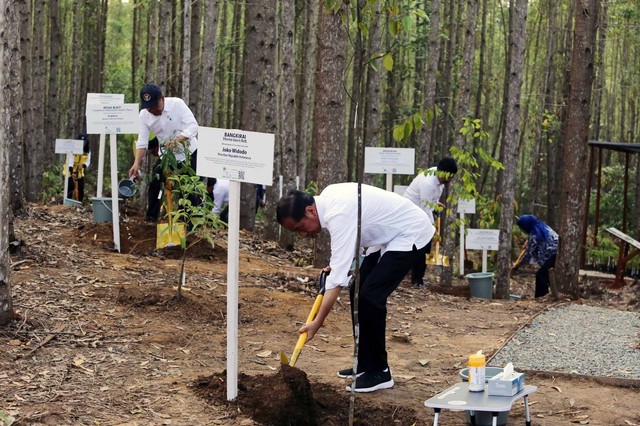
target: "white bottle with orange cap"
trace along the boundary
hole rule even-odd
[[[484,391],[485,387],[485,373],[486,359],[484,354],[482,354],[482,349],[476,353],[469,356],[468,381],[468,387],[469,391],[477,392],[478,391]]]

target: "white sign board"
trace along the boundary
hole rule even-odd
[[[198,157],[196,174],[200,176],[213,177],[234,181],[268,185],[273,185],[273,170],[274,144],[275,138],[273,134],[217,128],[199,127],[198,139],[199,141],[197,153]]]
[[[394,185],[393,190],[393,192],[398,194],[400,195],[404,195],[408,187],[407,185]]]
[[[87,129],[87,133],[92,134],[137,134],[139,131],[139,104],[131,103],[129,104],[121,104],[117,105],[111,104],[88,104],[86,109]]]
[[[414,175],[415,151],[413,148],[387,148],[365,147],[365,158],[364,173],[374,174],[376,173]]]
[[[84,141],[80,139],[56,139],[55,144],[55,154],[83,154],[83,149]]]
[[[499,238],[499,230],[489,229],[468,229],[468,233],[466,237],[466,248],[472,250],[498,250]]]
[[[94,93],[87,93],[86,106],[93,105],[120,105],[124,104],[124,94],[116,94]]]
[[[473,199],[467,200],[458,198],[457,213],[474,214],[476,213],[476,204],[475,199]]]

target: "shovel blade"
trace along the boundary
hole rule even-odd
[[[280,351],[279,355],[280,357],[281,364],[287,365],[288,363],[289,365],[289,361],[287,357],[284,353],[285,352]]]

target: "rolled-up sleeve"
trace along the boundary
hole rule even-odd
[[[145,121],[145,116],[146,110],[141,110],[139,115],[140,123],[138,137],[136,144],[137,149],[143,148],[144,149],[148,149],[149,142],[149,138],[150,130],[147,123]]]
[[[194,138],[198,133],[198,124],[196,119],[192,112],[186,104],[185,102],[179,99],[177,105],[181,123],[183,127],[181,133],[184,136],[189,139]]]

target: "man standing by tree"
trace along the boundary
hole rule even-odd
[[[372,186],[361,185],[361,237],[360,246],[368,249],[360,267],[360,283],[358,312],[359,336],[358,365],[355,392],[370,392],[393,387],[394,383],[387,360],[386,343],[386,303],[389,296],[398,286],[417,258],[424,258],[424,250],[436,231],[423,211],[401,196]],[[301,327],[299,333],[308,332],[308,341],[313,338],[331,310],[342,288],[348,286],[350,281],[349,273],[355,254],[358,226],[358,183],[340,183],[327,186],[320,195],[314,197],[301,191],[293,190],[279,200],[277,207],[277,222],[287,230],[298,233],[301,237],[312,237],[327,229],[331,240],[331,258],[327,270],[331,272],[326,281],[324,298],[315,319]],[[353,284],[350,288],[352,316],[355,331],[354,304],[355,289]],[[353,368],[338,371],[338,377],[347,378],[353,376]]]
[[[438,165],[418,174],[413,180],[403,195],[426,212],[431,224],[435,226],[434,210],[438,204],[444,189],[445,185],[451,181],[458,170],[457,164],[452,157],[446,157],[439,161]],[[421,288],[424,284],[423,279],[426,268],[425,258],[417,260],[412,269],[412,283]],[[426,249],[426,253],[430,253],[431,249],[431,240]]]
[[[129,171],[129,177],[137,177],[140,164],[149,146],[149,136],[152,131],[161,143],[161,149],[171,149],[178,162],[184,162],[187,157],[186,150],[190,151],[190,166],[192,170],[196,171],[197,158],[196,151],[198,147],[197,135],[198,131],[198,124],[192,112],[182,99],[175,97],[164,97],[160,88],[152,84],[146,84],[140,92],[141,103],[140,118],[140,129],[136,146],[136,154],[134,162]],[[150,203],[147,212],[146,221],[157,222],[160,209],[160,203]],[[157,176],[154,172],[154,177],[149,187],[158,186],[165,176]],[[192,200],[192,204],[199,205],[202,200]]]

